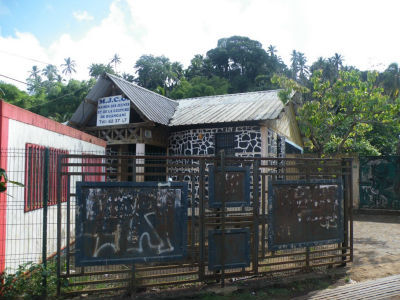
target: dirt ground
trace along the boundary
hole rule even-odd
[[[354,215],[354,262],[350,266],[348,273],[351,279],[358,282],[366,280],[379,278],[396,274],[400,274],[400,215],[396,216],[388,215]]]

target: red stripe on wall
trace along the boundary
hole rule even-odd
[[[22,108],[15,106],[4,101],[0,99],[1,111],[1,116],[27,124],[28,124],[51,131],[71,137],[94,144],[104,147],[106,147],[106,141],[100,139],[78,130],[62,124],[42,116],[36,114]]]
[[[6,219],[7,197],[6,193],[1,193],[0,196],[0,273],[4,271],[5,267],[5,263],[6,233]],[[6,171],[7,171],[7,151],[8,145],[9,123],[9,119],[4,117],[3,116],[3,105],[0,105],[0,167]]]

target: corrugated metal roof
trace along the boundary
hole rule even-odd
[[[97,106],[86,102],[82,101],[77,109],[72,116],[70,120],[71,123],[74,123],[80,126],[86,121],[86,119],[91,117],[97,110]],[[85,99],[90,99],[88,100],[96,101],[100,98],[105,96],[111,85],[111,81],[105,78],[101,77],[97,81],[96,83],[89,92]]]
[[[179,100],[179,104],[168,126],[194,125],[194,124],[217,123],[229,122],[252,121],[276,119],[281,111],[283,110],[284,106],[278,95],[279,90],[272,90],[268,91],[264,91],[204,97],[194,98]]]
[[[167,125],[172,117],[178,104],[178,102],[167,98],[163,96],[151,91],[132,83],[126,81],[116,76],[110,74],[106,74],[122,91],[132,102],[139,110],[143,115],[151,121],[165,125]]]
[[[263,91],[235,94],[213,96],[184,99],[177,101],[172,100],[132,83],[126,81],[121,78],[107,73],[105,76],[100,78],[85,98],[93,101],[97,100],[108,95],[112,82],[130,99],[135,107],[149,120],[163,125],[176,126],[200,124],[232,122],[266,120],[274,119],[278,117],[284,106],[278,96],[278,90]],[[91,103],[82,102],[73,115],[70,121],[81,126],[84,124],[86,119],[93,115],[96,111],[97,107]]]

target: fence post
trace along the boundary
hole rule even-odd
[[[353,200],[354,202],[353,195],[353,174],[352,176],[353,170],[353,164],[354,160],[352,157],[350,160],[349,183],[350,181],[350,199],[349,197],[350,203],[349,213],[350,223],[350,261],[353,262]]]
[[[61,223],[62,219],[61,208],[61,189],[58,189],[57,192],[57,251],[56,262],[57,284],[57,297],[60,297],[61,293]],[[60,155],[58,158],[57,165],[57,177],[60,181],[61,179],[61,166],[62,160],[64,157],[64,155]]]
[[[45,271],[42,275],[43,277],[43,296],[46,297],[47,295],[47,238],[47,220],[48,214],[49,182],[49,148],[46,147],[44,153],[44,164],[43,193],[43,220],[42,224],[43,228],[42,241],[42,261],[43,267]]]
[[[222,187],[221,210],[222,214],[221,225],[221,248],[220,252],[221,256],[221,287],[223,288],[225,285],[225,235],[226,219],[225,221],[226,215],[226,201],[225,196],[226,186],[225,157],[225,151],[221,149],[221,156],[220,154],[221,164],[221,169]],[[215,170],[217,171],[217,167]]]
[[[204,216],[205,210],[204,203],[205,199],[204,195],[205,175],[205,159],[201,157],[200,161],[199,172],[199,245],[200,249],[199,254],[199,280],[202,281],[204,280],[205,270],[205,265],[204,261],[205,257],[205,239]]]
[[[343,195],[344,196],[343,203],[343,214],[344,212],[343,221],[343,229],[344,237],[343,241],[341,245],[342,249],[342,262],[341,266],[346,266],[346,258],[348,243],[348,224],[349,220],[348,216],[349,204],[349,183],[348,181],[349,177],[347,173],[347,164],[346,159],[342,158],[341,161],[342,176],[343,188],[344,186]]]
[[[253,204],[254,224],[253,222],[254,230],[254,243],[253,264],[253,268],[255,275],[258,275],[258,269],[259,241],[259,161],[254,159],[253,164]]]

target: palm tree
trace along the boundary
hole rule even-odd
[[[267,51],[272,57],[276,55],[277,51],[275,46],[271,45],[270,44]]]
[[[304,83],[307,78],[306,76],[309,74],[309,69],[307,65],[306,64],[307,60],[304,54],[305,53],[297,52],[297,59],[298,63],[299,77],[300,81]]]
[[[291,56],[291,66],[292,78],[296,80],[297,79],[297,75],[299,70],[298,61],[298,54],[296,50],[293,50]]]
[[[117,53],[115,54],[114,55],[111,61],[110,60],[110,64],[114,64],[114,71],[117,72],[116,69],[117,64],[120,64],[121,62],[121,60],[118,54]]]
[[[38,80],[40,76],[40,72],[39,68],[35,65],[36,66],[33,66],[30,72],[29,78],[31,78],[36,81],[37,80]]]
[[[344,60],[343,56],[337,53],[336,52],[332,58],[332,62],[334,65],[336,70],[339,71],[343,66],[343,60]]]
[[[64,68],[62,72],[62,73],[66,75],[69,75],[70,79],[71,79],[72,72],[76,73],[75,67],[76,67],[76,62],[69,57],[64,59],[65,63],[60,66]]]
[[[49,82],[53,82],[56,79],[57,75],[57,67],[53,65],[49,64],[42,70],[42,74],[47,77],[47,78]]]
[[[42,87],[42,79],[40,75],[40,71],[38,67],[36,66],[37,65],[33,66],[30,72],[29,76],[26,81],[27,81],[28,85],[28,91],[32,94],[34,94],[39,93]]]

